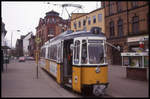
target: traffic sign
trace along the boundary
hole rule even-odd
[[[41,41],[42,40],[38,37],[37,38],[36,36],[35,41],[38,45]]]

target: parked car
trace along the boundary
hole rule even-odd
[[[19,62],[25,62],[25,57],[19,57]]]
[[[33,57],[29,56],[28,57],[27,55],[26,60],[35,60]]]

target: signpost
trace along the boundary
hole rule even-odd
[[[37,80],[38,78],[38,68],[39,56],[40,51],[38,47],[40,46],[38,46],[41,41],[41,40],[38,36],[37,38],[36,36],[35,41],[37,45],[36,56],[37,69]]]

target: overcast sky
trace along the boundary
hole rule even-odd
[[[62,13],[62,7],[58,5],[54,5],[57,4],[79,4],[83,6],[83,9],[74,10],[78,8],[72,7],[67,7],[68,12],[70,13],[75,10],[76,14],[77,12],[82,13],[87,13],[92,11],[96,9],[101,7],[101,3],[97,1],[93,2],[94,1],[86,1],[79,2],[75,1],[67,2],[56,2],[50,1],[49,3],[51,4],[47,4],[48,1],[44,1],[34,2],[35,1],[29,2],[30,1],[26,2],[17,2],[11,1],[13,2],[7,1],[8,2],[2,1],[4,2],[1,2],[2,7],[1,8],[2,15],[1,16],[2,20],[5,24],[5,27],[7,31],[6,38],[7,41],[9,46],[10,46],[11,42],[11,34],[13,31],[13,41],[12,43],[14,47],[17,39],[18,38],[20,38],[20,35],[24,35],[31,31],[35,34],[36,33],[36,29],[34,29],[38,26],[39,20],[40,18],[44,18],[45,17],[45,13],[50,11],[53,10],[59,13],[59,16],[63,15],[62,16],[64,20],[68,18],[68,15],[66,11],[64,9],[63,14]],[[20,30],[22,32],[16,32],[16,30]]]

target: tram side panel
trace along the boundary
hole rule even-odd
[[[58,62],[50,61],[51,60],[47,61],[48,63],[46,69],[54,78],[55,76],[56,81],[60,84],[61,82],[61,78],[59,77],[61,77],[60,64],[56,63]]]
[[[57,64],[57,81],[60,85],[61,81],[61,77],[60,79],[61,76],[60,69],[60,64]]]
[[[108,83],[108,66],[101,67],[99,68],[99,72],[96,72],[96,68],[98,67],[91,67],[93,66],[89,67],[84,67],[83,65],[82,70],[82,78],[81,76],[82,80],[82,83],[80,84],[85,85],[99,84],[103,84]]]
[[[85,84],[85,86],[91,86],[97,84],[107,84],[108,82],[108,66],[100,67],[100,72],[96,73],[96,67],[91,67],[93,66],[89,67],[83,67],[73,66],[73,70],[72,81],[72,88],[73,90],[79,92],[80,94],[82,90],[81,90]]]
[[[45,68],[47,72],[51,72],[49,70],[50,67],[49,60],[47,59],[45,60],[46,64]]]
[[[72,69],[73,69],[72,80],[72,88],[73,90],[78,92],[81,93],[81,67],[77,66],[73,66]]]

